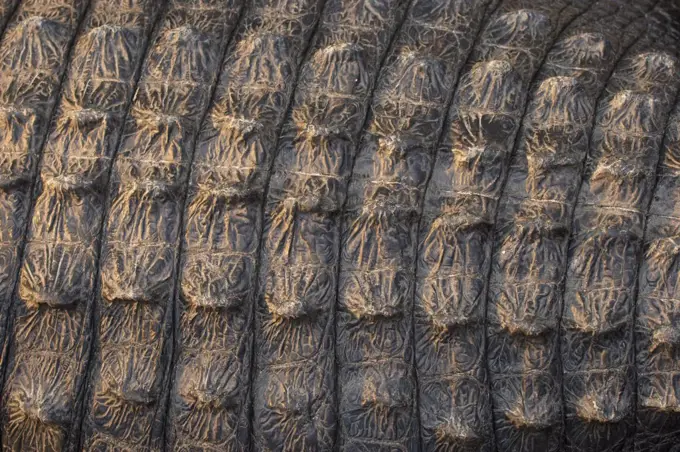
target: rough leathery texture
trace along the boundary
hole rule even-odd
[[[566,250],[573,210],[587,152],[597,101],[613,68],[623,52],[644,29],[643,15],[653,6],[652,0],[635,4],[613,0],[601,0],[571,24],[552,47],[532,87],[531,97],[519,136],[516,152],[510,164],[507,183],[499,206],[488,298],[488,346],[497,444],[499,450],[534,451],[560,451],[563,431],[562,374],[559,358],[559,318],[561,314],[561,293],[566,264]]]
[[[92,330],[90,323],[97,257],[98,241],[110,160],[122,128],[126,110],[132,95],[138,70],[155,15],[157,2],[94,0],[73,49],[67,78],[62,89],[62,95],[45,146],[33,217],[29,229],[19,282],[8,374],[3,396],[2,431],[3,446],[12,450],[39,449],[74,449],[77,444],[78,418]]]
[[[0,0],[0,339],[0,380],[0,439],[2,450],[233,451],[680,452],[680,263],[680,2],[671,0]]]
[[[585,8],[585,4],[551,1],[529,2],[509,0],[503,3],[486,22],[461,77],[453,102],[431,180],[426,193],[420,230],[415,306],[415,340],[420,399],[421,430],[425,450],[494,450],[491,417],[491,406],[485,360],[485,305],[493,229],[498,201],[524,108],[530,82],[555,37],[568,22]]]
[[[379,78],[348,190],[347,201],[341,224],[342,239],[336,342],[338,369],[339,428],[338,445],[341,450],[385,449],[417,450],[420,439],[413,358],[412,311],[418,221],[422,208],[423,191],[429,177],[435,150],[441,131],[445,114],[461,68],[467,59],[485,11],[485,4],[470,0],[415,0],[410,8]]]
[[[24,0],[15,12],[6,28],[0,44],[0,345],[4,345],[12,301],[20,266],[20,257],[31,208],[32,192],[37,170],[37,166],[67,65],[68,55],[87,4],[87,0]],[[3,348],[0,370],[4,371],[7,358]]]
[[[191,447],[202,450],[248,450],[250,433],[250,382],[252,343],[252,319],[257,283],[256,275],[264,193],[278,137],[295,85],[299,66],[321,10],[320,0],[259,0],[252,3],[229,50],[213,103],[200,132],[195,152],[187,202],[176,309],[179,320],[175,347],[176,363],[169,418],[169,451]]]
[[[561,328],[561,354],[563,369],[566,433],[566,451],[611,451],[630,450],[634,430],[633,320],[638,272],[646,213],[654,185],[656,169],[666,122],[680,83],[678,40],[677,10],[671,2],[664,1],[648,15],[646,33],[628,50],[617,66],[599,103],[582,185],[575,208],[568,260]]]
[[[209,105],[225,49],[240,13],[241,0],[171,0],[155,33],[143,66],[141,77],[124,127],[111,178],[108,197],[110,205],[103,234],[100,270],[100,287],[95,306],[95,323],[96,337],[83,425],[83,447],[87,450],[160,450],[162,446],[171,357],[171,333],[179,237],[188,175],[199,125]]]
[[[347,185],[374,83],[393,36],[404,15],[406,2],[402,0],[328,0],[313,44],[301,71],[290,114],[283,128],[272,172],[265,208],[260,285],[255,317],[255,334],[256,359],[254,373],[254,446],[256,450],[331,450],[336,430],[334,326],[340,240],[340,215],[346,195]]]
[[[643,260],[640,270],[635,329],[637,384],[637,424],[634,450],[642,452],[672,451],[680,442],[680,303],[680,269],[678,265],[680,238],[680,102],[678,102],[667,127],[657,172],[657,183],[649,211],[643,245]]]
[[[642,452],[672,451],[680,442],[680,272],[678,257],[680,253],[680,102],[678,102],[668,125],[657,174],[657,184],[650,207],[644,239],[644,257],[640,271],[635,330],[637,381],[637,424],[634,450]]]

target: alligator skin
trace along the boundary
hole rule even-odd
[[[380,67],[403,18],[406,2],[399,0],[328,0],[314,42],[303,65],[289,115],[282,131],[269,185],[264,214],[259,294],[255,307],[255,338],[253,435],[256,450],[328,450],[333,446],[337,428],[337,403],[335,395],[335,319],[340,241],[340,218],[346,195],[346,189],[367,109]]]
[[[95,296],[94,327],[96,337],[84,409],[82,446],[88,450],[120,448],[127,450],[150,451],[162,450],[172,355],[173,302],[174,298],[179,237],[187,180],[199,127],[211,99],[226,46],[239,17],[242,4],[241,0],[170,0],[154,34],[132,104],[127,115],[111,175],[101,249],[99,290]]]
[[[640,263],[646,214],[656,179],[655,175],[666,124],[680,85],[678,50],[678,23],[670,20],[669,12],[678,15],[669,2],[664,2],[647,16],[648,28],[618,63],[599,102],[583,179],[574,210],[566,276],[562,317],[561,346],[567,451],[614,451],[631,450],[635,389],[633,331],[638,268]]]
[[[678,258],[680,250],[680,103],[677,103],[666,130],[665,142],[661,151],[661,159],[657,173],[657,183],[647,218],[647,227],[643,241],[643,260],[640,269],[639,289],[635,319],[635,331],[637,382],[637,408],[636,451],[668,451],[680,444],[680,360],[680,305],[680,271]]]
[[[629,3],[600,1],[571,24],[552,47],[534,83],[514,156],[508,171],[508,181],[502,197],[497,222],[488,303],[489,366],[494,400],[496,435],[499,450],[560,450],[562,442],[561,369],[559,361],[559,319],[562,305],[560,287],[566,263],[566,249],[571,223],[571,215],[591,134],[597,100],[611,71],[628,45],[640,35],[643,13],[653,6],[652,2]]]
[[[3,31],[8,21],[12,15],[17,5],[18,7],[19,0],[0,0],[0,33]]]
[[[437,154],[432,178],[426,192],[419,236],[419,263],[416,275],[415,324],[416,359],[420,389],[420,410],[423,445],[426,450],[490,451],[495,449],[492,407],[500,404],[509,390],[500,386],[492,401],[488,371],[496,371],[494,348],[489,347],[490,357],[488,367],[486,361],[485,315],[495,218],[516,136],[520,127],[531,81],[555,38],[568,23],[589,5],[582,3],[547,1],[506,1],[487,19],[461,77]],[[502,422],[497,422],[499,440],[504,435]],[[521,439],[515,439],[511,444],[521,449]],[[501,364],[507,372],[511,361],[507,360]]]
[[[175,379],[171,395],[169,449],[248,451],[250,440],[250,372],[252,357],[252,319],[257,283],[256,273],[264,196],[279,132],[294,90],[298,69],[320,13],[321,5],[318,0],[255,0],[242,21],[225,63],[213,103],[201,130],[196,148],[186,209],[177,312]]]
[[[0,441],[3,451],[225,451],[680,452],[680,3],[676,0],[0,0]]]
[[[32,221],[29,227],[19,282],[18,297],[14,305],[15,318],[5,387],[2,438],[4,447],[14,450],[36,447],[74,449],[77,444],[77,435],[72,434],[74,425],[78,425],[82,401],[83,385],[92,338],[91,315],[98,255],[98,240],[111,161],[134,89],[137,74],[158,8],[155,1],[95,0],[91,6],[72,51],[69,73],[62,89],[62,96],[45,144]]]
[[[21,2],[6,25],[0,45],[0,146],[0,341],[6,341],[7,331],[12,331],[9,341],[25,343],[27,349],[72,349],[76,354],[78,360],[73,362],[73,367],[83,367],[86,356],[77,356],[77,348],[87,347],[85,341],[75,340],[58,326],[40,325],[40,319],[32,326],[25,329],[22,324],[25,320],[32,322],[19,311],[18,327],[13,331],[8,326],[14,314],[14,292],[19,273],[26,230],[31,217],[33,191],[41,152],[50,127],[51,117],[57,103],[71,48],[88,2],[84,0],[31,0]],[[62,395],[52,389],[60,383],[61,371],[42,358],[21,357],[21,369],[11,375],[2,398],[2,411],[3,449],[23,449],[60,448],[66,445],[66,434],[56,423],[78,416],[75,407],[64,406]],[[5,372],[8,360],[5,343],[0,363]],[[11,388],[13,377],[22,380],[17,392]],[[3,8],[3,24],[11,9],[10,4]],[[48,314],[47,322],[62,320]],[[34,375],[40,381],[40,386],[35,385]]]
[[[341,264],[336,326],[336,351],[340,428],[338,440],[340,450],[373,449],[385,443],[396,449],[414,450],[419,442],[415,371],[413,359],[413,298],[418,219],[422,210],[423,189],[429,179],[435,147],[441,133],[444,117],[461,68],[468,56],[487,6],[466,0],[454,1],[414,0],[381,73],[347,193],[347,201],[342,220]]]

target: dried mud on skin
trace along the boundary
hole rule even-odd
[[[95,307],[95,344],[87,398],[85,402],[82,445],[87,451],[116,448],[141,451],[162,450],[163,444],[166,404],[169,388],[172,341],[173,310],[179,237],[188,175],[200,123],[209,105],[227,44],[239,17],[242,4],[241,0],[204,0],[188,1],[170,0],[165,10],[149,47],[133,102],[125,123],[110,182],[100,267],[101,281]]]
[[[91,4],[73,48],[68,73],[44,149],[33,216],[29,229],[20,276],[8,370],[3,396],[2,431],[3,446],[12,450],[32,449],[49,450],[75,449],[77,445],[80,409],[92,335],[91,314],[98,260],[98,244],[111,159],[115,150],[134,89],[138,70],[158,8],[155,1],[124,1],[96,0]]]
[[[0,438],[3,450],[264,451],[674,451],[680,442],[680,151],[680,3],[669,0],[0,0],[0,336],[1,356]]]

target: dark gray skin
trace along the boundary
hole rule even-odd
[[[0,3],[0,33],[4,32],[4,29],[19,3],[19,0],[2,0]]]
[[[86,358],[76,350],[87,347],[87,339],[73,341],[69,333],[60,331],[56,334],[35,324],[31,327],[21,328],[21,317],[16,331],[8,327],[15,315],[22,316],[26,304],[17,301],[15,310],[14,295],[24,248],[26,232],[31,215],[38,164],[68,65],[69,55],[88,4],[87,0],[44,0],[24,2],[14,10],[11,2],[3,2],[0,11],[0,29],[4,28],[0,46],[0,257],[0,342],[4,343],[0,362],[4,374],[7,367],[14,369],[16,360],[7,354],[7,341],[22,342],[27,351],[57,349],[61,352],[68,348],[75,351],[74,368],[85,366]],[[48,447],[60,449],[69,445],[71,439],[56,425],[77,416],[79,410],[64,400],[55,388],[60,385],[61,377],[69,381],[69,376],[48,364],[49,359],[33,355],[22,357],[23,375],[29,374],[25,385],[16,393],[7,385],[3,392],[1,421],[3,437],[8,437],[2,448],[11,449]],[[21,409],[11,416],[10,398],[19,397]],[[46,426],[46,436],[35,430]]]
[[[680,4],[669,0],[0,0],[0,438],[3,450],[376,451],[678,452],[680,437]]]
[[[680,156],[680,103],[678,103],[668,123],[657,174],[657,183],[650,207],[643,244],[644,256],[640,270],[638,299],[636,307],[634,339],[636,347],[637,393],[637,424],[635,440],[636,451],[667,451],[677,447],[680,436],[680,415],[677,408],[680,395],[677,380],[680,373],[680,363],[678,325],[680,314],[677,301],[680,293],[678,246],[680,234],[680,177],[678,171],[678,164]]]
[[[174,299],[182,218],[187,183],[199,128],[210,104],[226,48],[239,19],[243,2],[239,0],[215,0],[196,2],[170,0],[154,34],[123,132],[111,175],[101,248],[99,289],[95,296],[95,343],[85,403],[81,443],[83,448],[95,450],[123,447],[133,450],[155,451],[164,449],[164,429],[171,372]]]
[[[425,450],[442,450],[488,451],[505,448],[506,436],[513,448],[523,444],[505,431],[500,399],[521,396],[511,387],[494,387],[498,393],[492,393],[488,387],[498,380],[489,380],[489,371],[496,374],[499,365],[510,371],[511,360],[495,363],[493,342],[489,344],[490,362],[486,360],[485,328],[486,300],[496,217],[517,134],[521,125],[531,84],[552,44],[569,22],[587,10],[589,3],[544,1],[532,2],[508,1],[502,3],[487,20],[478,37],[470,59],[463,70],[439,147],[432,177],[426,192],[419,236],[419,259],[416,278],[415,322],[416,359],[421,398],[421,425]],[[532,422],[518,413],[517,424]]]
[[[289,0],[279,1],[258,0],[251,2],[228,52],[213,102],[201,130],[196,147],[186,206],[176,309],[177,327],[175,334],[175,365],[168,420],[168,448],[212,446],[218,450],[248,450],[250,442],[250,376],[253,336],[252,309],[256,294],[259,241],[262,227],[262,206],[279,133],[292,97],[301,63],[321,12],[322,4],[317,0]]]
[[[646,215],[656,181],[656,173],[666,126],[680,86],[678,51],[679,25],[668,13],[679,13],[669,2],[663,2],[646,16],[648,26],[617,64],[599,101],[588,155],[585,162],[581,188],[577,196],[569,245],[561,327],[561,349],[564,395],[566,448],[575,451],[629,451],[635,438],[631,434],[635,424],[635,348],[633,332],[638,269],[642,256]],[[651,441],[642,450],[665,450],[663,446],[656,448]]]
[[[338,403],[335,392],[335,313],[340,243],[340,220],[352,166],[371,97],[381,65],[404,17],[406,2],[402,0],[378,0],[367,2],[352,0],[329,0],[311,48],[303,65],[289,115],[283,128],[274,162],[264,211],[259,293],[255,306],[255,349],[253,403],[253,429],[255,450],[326,450],[332,448],[337,435],[343,435],[342,427],[336,425]]]
[[[73,47],[67,76],[62,86],[62,93],[43,152],[43,159],[35,193],[34,213],[29,227],[13,313],[15,318],[3,399],[4,403],[2,437],[4,447],[17,448],[40,445],[54,449],[76,449],[83,391],[93,333],[91,320],[97,270],[100,233],[104,212],[109,173],[153,25],[162,5],[152,1],[126,3],[98,0],[92,3]],[[36,418],[31,418],[30,412],[41,412]]]
[[[422,211],[423,191],[428,182],[444,120],[461,68],[467,59],[486,11],[485,5],[474,5],[468,1],[441,1],[415,0],[410,8],[380,75],[350,181],[341,227],[341,254],[336,321],[336,351],[339,413],[338,449],[350,451],[360,447],[371,448],[384,441],[412,451],[420,442],[415,365],[413,359],[413,297],[417,247],[418,219]]]
[[[510,166],[507,183],[501,199],[496,227],[488,303],[489,364],[494,402],[496,433],[499,450],[513,450],[519,442],[524,450],[538,449],[548,451],[561,450],[563,435],[563,410],[560,402],[562,373],[559,352],[559,319],[561,315],[561,282],[564,276],[572,212],[583,171],[583,162],[587,154],[597,102],[614,67],[626,49],[645,29],[642,17],[655,4],[651,1],[632,4],[621,2],[599,2],[575,20],[560,36],[548,54],[533,84],[527,109]]]

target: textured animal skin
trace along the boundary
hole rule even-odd
[[[3,451],[230,452],[262,451],[491,452],[680,452],[680,0],[0,0],[0,441]]]

